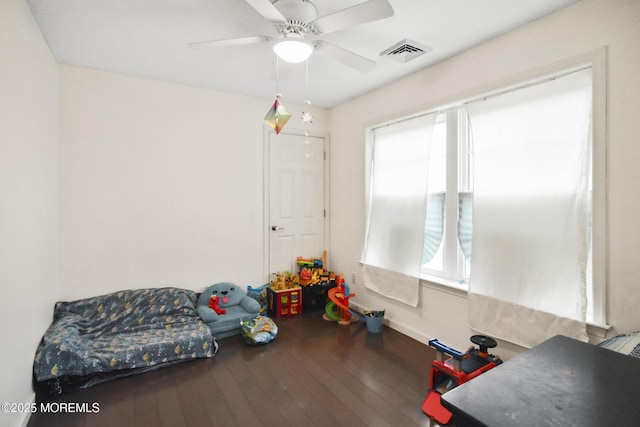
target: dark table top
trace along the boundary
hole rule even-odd
[[[562,336],[556,336],[441,396],[443,405],[451,411],[458,426],[488,426],[492,427],[589,426],[640,426],[640,359],[635,358]]]

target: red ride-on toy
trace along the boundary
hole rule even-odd
[[[423,412],[438,423],[444,425],[450,422],[452,415],[447,409],[442,406],[440,399],[441,395],[456,387],[501,364],[502,360],[498,357],[488,353],[488,349],[498,346],[496,342],[491,336],[473,335],[470,340],[480,348],[471,347],[465,354],[441,343],[436,339],[431,339],[428,345],[436,350],[436,358],[433,362],[430,372],[429,390],[426,398],[422,405]],[[445,360],[445,354],[451,356]]]

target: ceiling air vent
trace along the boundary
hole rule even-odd
[[[400,62],[405,63],[432,50],[431,48],[421,45],[414,41],[406,39],[399,42],[387,49],[381,52],[380,56],[385,56]]]

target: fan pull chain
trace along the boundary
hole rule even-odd
[[[275,94],[276,100],[281,99],[282,96],[281,95],[279,91],[279,59],[277,55],[276,56],[276,92]]]
[[[276,55],[276,88],[275,101],[265,116],[264,120],[278,135],[288,121],[291,115],[280,102],[281,95],[279,92],[279,63]]]
[[[309,99],[309,75],[308,58],[305,62],[305,98],[306,98],[304,102],[306,111],[301,112],[303,113],[301,118],[303,123],[312,124],[313,117],[310,111],[311,102]]]

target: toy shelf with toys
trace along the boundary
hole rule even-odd
[[[302,313],[302,299],[301,288],[297,286],[289,289],[275,290],[271,288],[267,288],[267,313],[272,316],[277,318],[296,315]]]
[[[297,257],[296,262],[298,269],[297,274],[286,272],[272,274],[271,280],[266,290],[266,297],[267,313],[272,316],[278,317],[295,315],[300,314],[304,310],[324,309],[327,302],[329,290],[336,287],[336,275],[327,269],[327,252],[324,250],[322,258],[311,258]]]
[[[296,263],[299,269],[298,275],[303,297],[303,305],[305,310],[324,309],[328,299],[328,294],[329,290],[336,287],[336,274],[328,270],[327,265],[327,252],[324,250],[322,258],[313,258],[313,259],[298,257]]]

